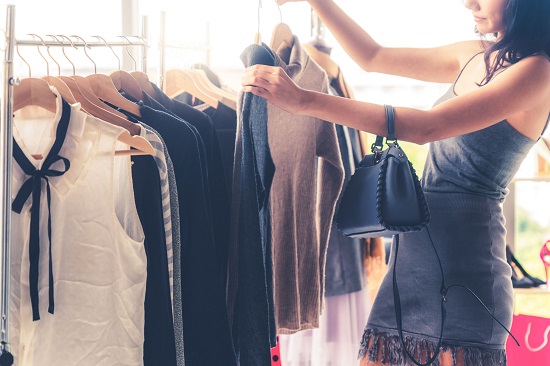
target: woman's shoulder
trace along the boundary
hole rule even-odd
[[[504,71],[516,69],[521,69],[529,72],[533,78],[541,78],[546,81],[550,80],[550,57],[544,53],[540,53],[536,53],[520,58],[517,62],[502,69],[502,71],[495,75],[495,77],[501,74],[505,74]]]

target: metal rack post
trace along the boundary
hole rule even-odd
[[[12,132],[13,86],[15,82],[13,76],[13,60],[15,41],[15,5],[8,5],[6,15],[6,34],[4,68],[3,84],[4,83],[2,103],[2,120],[0,124],[0,142],[2,146],[0,149],[0,170],[2,173],[1,185],[2,207],[0,220],[1,254],[1,320],[0,366],[8,366],[13,364],[13,357],[9,352],[9,310],[10,276],[11,214],[11,196]]]

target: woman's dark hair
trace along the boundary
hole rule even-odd
[[[485,49],[484,57],[486,68],[486,77],[481,81],[480,86],[488,83],[493,77],[496,71],[506,63],[514,64],[528,56],[538,53],[544,53],[550,57],[550,0],[508,0],[503,13],[503,24],[502,37],[500,38]],[[496,52],[496,56],[493,62],[490,61],[492,52]]]

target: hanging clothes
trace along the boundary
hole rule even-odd
[[[173,319],[167,256],[166,237],[164,229],[164,219],[162,203],[162,194],[158,167],[153,156],[132,156],[132,172],[133,188],[137,211],[145,233],[145,240],[144,245],[147,258],[147,279],[144,308],[145,312],[143,361],[145,366],[163,365],[170,366],[176,366],[175,337]]]
[[[345,236],[338,229],[336,222],[333,219],[329,240],[326,259],[325,294],[326,297],[346,294],[362,290],[366,284],[364,260],[363,260],[364,240]],[[342,158],[346,181],[349,180],[361,158],[360,153],[360,144],[357,131],[337,124],[336,129]]]
[[[290,334],[300,330],[318,328],[324,300],[325,270],[326,253],[336,202],[342,188],[344,173],[334,124],[307,116],[294,115],[273,105],[268,105],[268,126],[269,144],[276,170],[271,193],[274,281],[277,327],[279,334]],[[325,71],[313,61],[301,46],[298,38],[294,37],[293,45],[279,50],[276,55],[276,65],[281,67],[302,88],[328,93],[328,81]]]
[[[166,112],[156,110],[148,106],[156,102],[144,92],[143,101],[139,102],[141,116],[139,120],[154,128],[162,136],[173,162],[178,193],[180,217],[181,251],[182,310],[183,320],[185,362],[187,366],[216,364],[222,360],[229,366],[236,365],[236,361],[226,312],[223,287],[220,285],[213,231],[206,155],[203,142],[195,128],[188,123]],[[217,351],[212,353],[212,345],[216,345]]]
[[[197,130],[199,137],[204,145],[206,156],[206,164],[208,176],[208,181],[212,219],[216,249],[216,256],[219,270],[220,284],[225,287],[226,279],[229,238],[230,212],[229,199],[227,192],[222,156],[216,130],[210,117],[204,113],[177,100],[172,100],[164,93],[153,84],[151,84],[156,93],[155,98],[148,97],[145,104],[159,111],[168,113],[192,125]]]
[[[281,356],[285,366],[314,366],[349,365],[356,363],[356,349],[362,338],[362,330],[370,312],[369,292],[366,287],[365,270],[363,262],[365,245],[363,240],[346,237],[338,231],[337,224],[333,221],[329,241],[326,260],[325,293],[325,308],[321,316],[318,329],[307,330],[288,335],[279,335]],[[358,132],[353,129],[336,124],[336,129],[346,180],[350,178],[362,156]],[[345,89],[333,87],[337,83],[341,83],[342,77],[330,79],[330,93],[336,94]]]
[[[224,167],[225,178],[230,206],[231,204],[234,158],[236,134],[237,132],[237,116],[236,111],[220,101],[217,108],[211,107],[205,104],[193,107],[197,109],[202,106],[204,106],[203,112],[210,116],[217,135]],[[204,65],[198,64],[197,68],[203,69],[210,80],[215,86],[222,87],[217,75],[211,70]],[[182,102],[191,105],[191,96],[187,93],[183,93],[173,98],[174,101]]]
[[[24,199],[20,214],[12,212],[12,235],[11,270],[10,327],[18,330],[12,342],[12,349],[18,365],[138,365],[143,363],[144,307],[146,276],[146,260],[143,232],[132,195],[131,166],[129,157],[114,157],[118,136],[125,130],[82,113],[78,104],[70,106],[57,96],[57,112],[53,120],[37,108],[25,107],[20,112],[30,112],[35,117],[26,117],[22,120],[15,114],[14,139],[13,190],[15,197],[29,177],[27,168],[30,164],[38,170],[47,169],[51,157],[61,157],[70,161],[70,167],[58,160],[48,169],[58,171],[67,168],[63,175],[48,178],[48,182],[38,187],[47,194],[34,195],[35,199]],[[41,201],[38,228],[40,235],[39,249],[29,253],[29,240],[30,210]],[[33,311],[30,293],[29,270],[38,270],[38,292],[40,320],[33,321]],[[47,299],[51,282],[54,290],[55,312]],[[30,154],[30,152],[44,152],[45,159],[36,161]]]
[[[320,317],[318,329],[304,330],[291,335],[279,335],[282,366],[334,366],[354,365],[358,364],[357,355],[357,348],[362,338],[364,326],[367,322],[370,309],[370,302],[366,286],[360,291],[343,295],[327,297],[325,301],[325,309]]]
[[[229,201],[230,206],[231,204],[232,178],[233,174],[234,158],[235,145],[237,129],[237,115],[236,111],[227,106],[220,101],[217,108],[209,107],[205,108],[203,112],[210,116],[217,135],[223,161],[223,165]]]
[[[155,160],[159,169],[163,202],[162,200],[164,221],[167,240],[167,258],[169,266],[169,272],[171,261],[173,270],[170,274],[172,294],[172,308],[177,366],[184,366],[184,346],[181,291],[181,248],[180,225],[178,195],[173,164],[165,144],[159,133],[151,127],[143,123],[139,123],[142,127],[142,133],[152,145],[155,149]],[[170,255],[169,243],[172,243],[172,258]],[[166,190],[166,184],[168,187],[168,193]]]
[[[271,243],[271,225],[269,201],[271,185],[275,169],[271,156],[267,133],[267,100],[249,93],[241,93],[239,99],[237,135],[235,146],[235,163],[232,186],[231,241],[228,275],[228,311],[232,320],[232,327],[235,345],[241,366],[271,366],[270,349],[276,345],[276,334],[274,314],[272,254]],[[240,56],[245,67],[257,64],[275,65],[275,56],[266,45],[249,45]]]

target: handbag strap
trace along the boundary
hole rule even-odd
[[[386,122],[386,128],[387,132],[386,143],[389,141],[393,141],[394,146],[397,144],[397,140],[395,136],[395,125],[394,108],[390,105],[384,105],[385,110]],[[374,153],[378,151],[379,152],[382,150],[384,137],[377,134],[375,142],[371,145],[371,151]]]
[[[384,105],[386,116],[387,135],[386,142],[388,142],[388,140],[393,141],[397,141],[396,137],[395,137],[394,108],[390,105]]]

